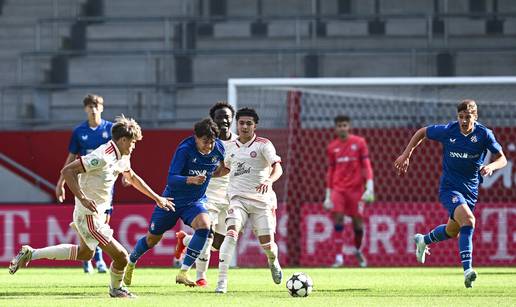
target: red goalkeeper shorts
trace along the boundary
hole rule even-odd
[[[363,217],[364,203],[361,199],[363,194],[362,189],[353,189],[355,190],[340,191],[332,190],[331,197],[334,206],[331,212],[340,213],[352,217]]]

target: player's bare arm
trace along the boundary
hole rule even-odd
[[[186,181],[187,184],[200,185],[202,185],[206,180],[206,176],[200,175],[196,176],[187,176]]]
[[[65,182],[64,178],[62,174],[60,174],[58,181],[56,185],[55,193],[57,201],[61,204],[65,199],[65,188],[64,186]],[[72,153],[69,153],[66,159],[63,167],[67,165],[76,159],[77,155]]]
[[[270,176],[263,182],[260,185],[256,187],[256,191],[262,194],[263,194],[267,193],[273,183],[279,179],[283,173],[281,163],[276,163],[272,166],[272,170]]]
[[[409,143],[406,147],[402,154],[395,160],[394,165],[397,170],[399,176],[407,172],[409,166],[410,158],[414,150],[426,137],[426,126],[418,130],[412,137]]]
[[[167,211],[175,211],[175,206],[172,200],[174,199],[160,196],[151,189],[142,178],[135,173],[132,169],[131,169],[123,173],[123,178],[126,182],[130,184],[139,191],[155,201],[158,206],[159,207]]]
[[[80,201],[83,206],[94,213],[98,213],[95,201],[90,199],[86,197],[79,184],[78,179],[78,175],[84,172],[84,169],[82,165],[80,160],[76,160],[67,165],[62,169],[61,173],[67,185],[72,192]]]
[[[507,164],[507,160],[503,152],[500,152],[500,153],[493,155],[494,161],[488,164],[481,167],[480,174],[483,176],[491,176],[493,172],[494,171],[501,168],[505,167]]]
[[[222,162],[218,167],[213,173],[212,177],[222,177],[230,173],[230,169],[226,167],[225,166]]]

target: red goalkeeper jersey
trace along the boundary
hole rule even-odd
[[[372,179],[373,175],[369,157],[369,153],[365,139],[356,135],[350,134],[344,141],[339,138],[335,139],[327,146],[328,168],[326,179],[327,187],[339,191],[347,191],[355,189],[364,189],[366,179]]]

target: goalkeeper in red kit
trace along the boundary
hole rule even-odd
[[[352,220],[354,233],[355,255],[361,267],[367,267],[367,262],[361,251],[361,247],[364,234],[363,216],[364,202],[374,202],[374,196],[373,172],[371,166],[367,144],[364,138],[350,133],[351,125],[351,118],[342,114],[334,118],[337,137],[327,147],[328,167],[326,179],[326,195],[322,206],[331,212],[334,224],[337,250],[334,267],[339,267],[344,264],[343,247],[344,216],[349,216]]]

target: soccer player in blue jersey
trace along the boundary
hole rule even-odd
[[[195,231],[187,248],[180,271],[176,278],[176,283],[192,287],[196,286],[195,282],[190,280],[187,273],[202,251],[209,236],[211,223],[205,204],[207,200],[205,193],[212,176],[219,176],[223,168],[224,154],[224,147],[222,141],[218,140],[219,128],[209,117],[195,124],[193,136],[187,138],[180,143],[174,155],[170,166],[166,186],[162,196],[173,198],[176,210],[172,212],[156,207],[152,215],[147,235],[139,239],[130,256],[130,260],[124,280],[125,285],[130,285],[132,281],[132,276],[137,260],[148,250],[156,245],[161,239],[164,233],[174,227],[179,219],[194,229]]]
[[[440,201],[448,212],[449,216],[447,223],[438,226],[425,235],[417,234],[414,237],[417,261],[421,263],[425,263],[425,257],[429,250],[428,245],[449,239],[458,237],[459,253],[463,268],[466,288],[471,288],[478,275],[472,268],[473,250],[472,240],[475,224],[475,218],[473,214],[478,195],[478,189],[483,177],[492,175],[493,171],[504,167],[508,163],[501,147],[491,130],[477,122],[478,116],[477,106],[474,100],[464,100],[457,105],[457,120],[446,125],[433,125],[419,129],[413,136],[402,154],[398,157],[394,163],[399,175],[407,172],[409,165],[409,161],[414,149],[426,138],[440,142],[443,146],[443,169],[440,181],[439,196]],[[488,149],[493,155],[493,162],[483,165]]]
[[[87,120],[76,127],[73,131],[68,148],[69,152],[64,164],[65,166],[77,159],[78,156],[84,156],[90,153],[97,148],[111,140],[111,130],[113,123],[101,118],[104,106],[104,101],[102,97],[94,94],[88,94],[83,100],[84,110],[87,115]],[[107,273],[107,267],[103,259],[102,250],[97,246],[94,258],[97,269],[99,273]],[[62,203],[65,199],[65,190],[64,186],[65,182],[63,175],[61,173],[55,191],[57,202]],[[94,270],[91,261],[83,261],[83,268],[85,273],[90,273]],[[108,223],[112,212],[112,207],[105,212],[106,216],[106,223]]]

